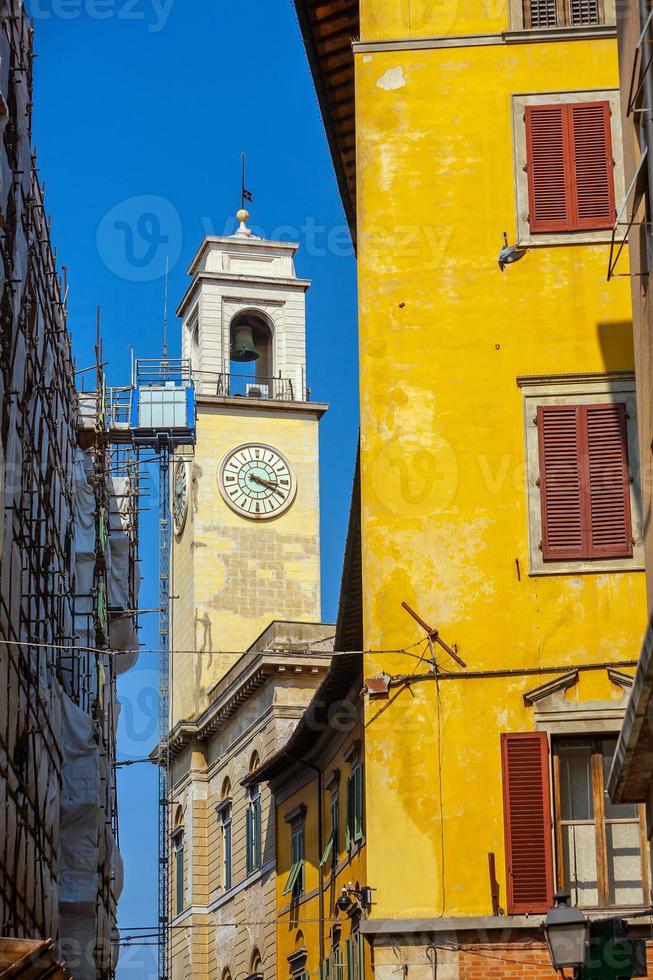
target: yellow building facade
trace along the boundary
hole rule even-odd
[[[317,978],[324,980],[363,980],[371,975],[370,949],[362,934],[362,924],[370,909],[371,894],[366,892],[363,729],[362,706],[359,700],[361,657],[336,654],[330,671],[287,744],[247,778],[246,785],[269,784],[275,806],[276,866],[276,892],[275,899],[277,975],[298,980]],[[324,724],[322,713],[337,704],[340,723],[336,734]]]
[[[604,791],[638,651],[646,607],[629,281],[606,281],[610,235],[624,193],[614,12],[610,4],[441,3],[383,0],[322,4],[298,0],[296,4],[358,253],[361,410],[361,499],[365,709],[366,884],[375,889],[372,911],[360,927],[371,943],[376,975],[387,980],[399,970],[417,978],[504,976],[519,963],[523,977],[549,975],[540,924],[557,886],[589,912],[646,905],[649,889],[643,812],[635,806],[612,807]]]

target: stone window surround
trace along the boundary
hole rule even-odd
[[[360,739],[356,739],[345,751],[343,755],[344,760],[353,768],[357,763],[362,761],[361,756],[362,742]]]
[[[515,210],[517,243],[534,248],[541,246],[607,243],[611,241],[612,229],[559,232],[531,233],[528,221],[529,208],[528,175],[525,168],[527,162],[525,112],[526,106],[606,101],[610,103],[612,152],[615,165],[613,170],[616,213],[618,214],[626,194],[622,147],[620,93],[619,88],[555,92],[519,93],[512,95],[513,140],[515,183]]]
[[[290,811],[284,815],[284,821],[293,828],[301,823],[305,820],[307,809],[303,803],[296,806]]]
[[[622,726],[634,680],[633,676],[613,667],[606,667],[608,679],[623,692],[620,700],[603,700],[580,702],[571,701],[566,698],[566,691],[578,683],[580,670],[574,669],[556,677],[523,694],[524,705],[532,707],[535,730],[545,732],[548,738],[550,767],[552,831],[555,827],[555,803],[553,797],[553,739],[580,735],[596,737],[607,736],[618,736]],[[602,909],[592,907],[583,910],[590,920],[614,912],[614,907]],[[557,875],[557,863],[559,859],[554,842],[553,850],[554,860],[554,871]]]
[[[517,383],[523,393],[527,504],[528,511],[529,575],[581,574],[644,570],[644,560],[641,500],[639,491],[640,463],[637,429],[637,414],[634,372],[614,372],[603,374],[553,376],[517,377]],[[617,559],[544,561],[539,545],[542,538],[542,523],[540,491],[537,482],[540,473],[538,431],[533,422],[538,405],[555,405],[611,402],[625,401],[629,418],[627,422],[629,468],[633,478],[630,495],[632,532],[634,540],[633,557]]]
[[[511,30],[527,30],[532,31],[535,35],[546,29],[534,28],[526,28],[524,22],[523,10],[524,6],[524,0],[510,0],[510,26]],[[612,25],[616,24],[616,5],[615,0],[603,0],[603,10],[604,14],[603,25]],[[562,26],[559,30],[564,31],[566,27]],[[588,29],[596,25],[586,25]]]

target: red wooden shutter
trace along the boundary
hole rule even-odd
[[[608,102],[595,102],[568,106],[572,134],[571,147],[574,179],[572,183],[574,201],[572,207],[574,228],[580,229],[603,229],[612,227],[615,217],[613,165],[610,125],[610,108]]]
[[[612,227],[615,217],[614,183],[609,102],[588,102],[575,104],[532,106],[526,108],[526,137],[529,196],[529,224],[533,233],[604,229]]]
[[[544,560],[580,559],[586,556],[587,544],[584,528],[588,525],[583,513],[583,501],[581,489],[581,436],[578,406],[538,406],[537,419],[539,442],[541,515],[542,519],[542,551]]]
[[[529,189],[529,222],[531,231],[535,233],[565,231],[570,229],[570,192],[569,183],[571,176],[565,109],[564,105],[527,106],[525,117],[526,123],[527,165]]]
[[[590,25],[599,24],[601,21],[599,5],[599,0],[570,0],[569,7],[569,16],[570,24],[574,26],[579,25]]]
[[[587,452],[589,511],[590,520],[589,531],[589,557],[632,557],[632,537],[630,503],[630,482],[627,447],[627,426],[626,407],[624,403],[585,406],[583,410],[587,432]]]
[[[557,24],[557,17],[556,0],[524,0],[523,6],[524,10],[524,26],[527,28],[555,27]]]
[[[551,907],[553,892],[552,836],[550,802],[548,741],[545,733],[505,734],[501,736],[505,841],[507,867],[508,914],[544,913]]]

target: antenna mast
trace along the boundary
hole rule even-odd
[[[164,291],[164,302],[163,325],[163,346],[162,353],[163,359],[167,360],[168,356],[167,337],[167,314],[168,292],[169,258],[166,256]]]
[[[241,210],[245,210],[245,206],[246,202],[252,202],[253,198],[252,194],[246,187],[246,154],[244,151],[241,155],[242,168],[241,191]]]

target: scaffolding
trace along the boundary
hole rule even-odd
[[[3,507],[0,523],[0,750],[0,937],[56,943],[78,980],[108,980],[114,975],[116,907],[122,885],[115,774],[115,746],[119,707],[116,695],[116,677],[134,663],[137,651],[139,449],[134,445],[115,445],[110,438],[101,347],[98,334],[93,392],[79,393],[75,386],[76,373],[66,315],[67,275],[59,276],[31,139],[33,34],[20,2],[6,2],[0,6],[0,406],[0,488]]]
[[[160,642],[159,665],[159,745],[166,745],[169,729],[170,557],[171,531],[170,484],[170,461],[175,452],[181,448],[191,451],[195,441],[195,399],[190,362],[164,356],[157,360],[133,360],[131,385],[106,389],[106,428],[109,440],[119,447],[134,447],[135,451],[145,448],[154,453],[158,463],[159,533],[159,622]],[[158,972],[160,980],[169,980],[169,841],[169,760],[164,756],[159,761],[158,804]]]
[[[2,409],[0,476],[4,492],[4,508],[0,525],[0,684],[4,693],[0,707],[0,778],[3,786],[0,813],[0,933],[21,938],[56,936],[58,927],[58,818],[63,759],[60,744],[61,692],[65,676],[56,647],[72,644],[74,615],[72,558],[73,464],[77,410],[70,339],[66,329],[65,302],[31,144],[32,31],[19,4],[3,4],[0,18],[0,402]]]

